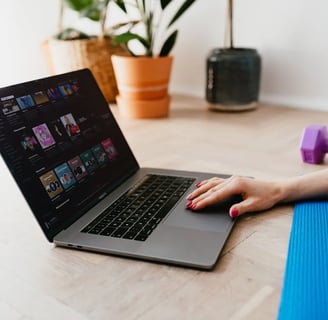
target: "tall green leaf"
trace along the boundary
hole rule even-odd
[[[162,10],[164,10],[167,6],[168,5],[173,1],[171,0],[162,0],[160,1]]]
[[[178,30],[175,30],[167,39],[164,43],[161,50],[160,51],[159,56],[167,56],[171,51],[175,44],[177,38],[178,32]]]
[[[168,27],[170,26],[177,21],[184,12],[197,0],[186,0],[181,6],[168,25]]]
[[[114,2],[122,11],[127,12],[125,4],[125,1],[123,0],[114,0]]]

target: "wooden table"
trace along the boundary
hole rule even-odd
[[[105,255],[58,248],[47,242],[1,160],[0,167],[1,208],[0,243],[1,256],[0,269],[0,319],[68,319],[72,320],[93,319],[275,319],[279,305],[293,209],[292,205],[284,205],[260,214],[251,214],[243,216],[236,225],[214,270],[207,272]],[[167,119],[144,120],[133,120],[120,117],[116,106],[111,107],[138,160],[140,165],[255,176],[262,179],[277,179],[321,169],[325,165],[310,165],[301,163],[299,143],[302,130],[307,124],[317,123],[326,124],[328,119],[326,112],[261,105],[254,111],[239,113],[208,112],[204,99],[179,96],[174,96],[170,115]]]

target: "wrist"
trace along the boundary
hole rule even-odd
[[[277,182],[275,184],[275,191],[276,203],[283,203],[293,201],[296,199],[295,195],[297,195],[297,183],[291,180],[287,180],[283,181]]]

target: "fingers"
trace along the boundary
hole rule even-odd
[[[270,208],[275,204],[271,201],[267,201],[256,195],[247,195],[242,201],[231,206],[230,210],[229,211],[230,216],[233,217],[233,218],[248,212],[256,212],[265,210]]]
[[[231,178],[226,179],[216,178],[201,182],[198,186],[200,186],[186,198],[190,201],[186,205],[187,208],[194,210],[198,210],[202,209],[207,206],[214,204],[230,196],[238,193],[238,184],[232,182],[237,178]]]
[[[219,178],[213,178],[211,179],[202,181],[196,184],[197,189],[187,196],[187,200],[192,200],[198,197],[206,192],[212,188],[218,185],[224,181],[225,181],[225,179]]]
[[[239,203],[232,205],[229,211],[230,217],[235,217],[247,212],[252,211],[256,209],[258,200],[255,191],[255,195],[251,195],[246,192],[246,189],[249,190],[250,180],[252,184],[254,180],[246,177],[232,176],[226,179],[218,178],[214,178],[201,182],[196,185],[197,189],[190,194],[187,198],[188,201],[186,205],[187,208],[193,210],[200,210],[210,205],[212,205],[233,195],[240,194],[244,200]]]
[[[253,200],[248,198],[249,199],[244,199],[244,200],[238,203],[231,206],[229,211],[229,215],[233,218],[234,218],[247,212],[254,211],[254,202]]]
[[[276,184],[268,182],[255,180],[248,177],[232,176],[228,179],[214,178],[201,182],[197,184],[197,189],[190,194],[187,198],[188,202],[186,205],[187,209],[198,210],[202,209],[207,206],[212,205],[233,195],[241,195],[243,199],[242,201],[231,206],[229,212],[232,217],[235,217],[247,212],[261,211],[272,207],[280,198],[273,196],[278,193],[279,195],[279,187],[277,188]]]

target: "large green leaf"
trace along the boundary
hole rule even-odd
[[[161,50],[159,54],[159,56],[167,56],[171,51],[175,44],[177,38],[178,32],[178,30],[175,30],[167,39],[164,43]]]
[[[113,39],[113,44],[117,45],[126,44],[130,41],[132,40],[136,40],[139,41],[147,50],[150,46],[150,43],[144,38],[137,34],[131,32],[127,32],[116,36]]]
[[[80,11],[85,9],[89,7],[93,4],[94,1],[92,0],[62,0],[66,6],[67,6],[76,11],[80,12]]]
[[[94,21],[99,21],[101,17],[101,8],[98,7],[100,6],[92,6],[88,8],[85,8],[87,9],[81,11],[80,14],[82,16],[90,19]]]
[[[168,26],[170,26],[179,19],[182,14],[197,0],[186,0],[181,6],[178,10],[177,12],[171,20]]]
[[[67,28],[63,30],[63,31],[56,35],[56,38],[59,40],[67,40],[84,39],[89,39],[90,37],[90,36],[76,29],[72,28]]]

